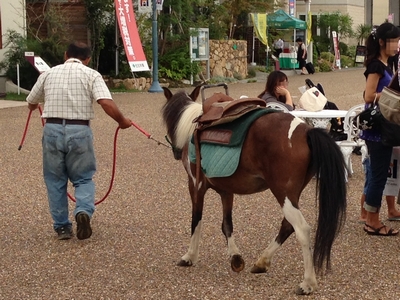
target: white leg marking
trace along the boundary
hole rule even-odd
[[[297,238],[301,245],[303,251],[304,269],[305,267],[304,279],[300,286],[303,291],[308,294],[315,290],[317,287],[317,283],[310,246],[310,227],[303,217],[302,213],[298,209],[294,207],[288,198],[286,198],[282,209],[285,217],[291,224],[294,228]]]
[[[188,155],[187,157],[183,164],[186,171],[188,175],[193,182],[194,186],[196,186],[196,180],[195,173],[194,175],[191,171],[190,164],[190,160]],[[201,188],[202,184],[202,182],[199,182],[199,189]]]
[[[280,247],[281,245],[276,242],[275,239],[274,239],[263,252],[259,258],[256,263],[256,267],[257,266],[261,268],[266,269],[271,266],[272,258],[275,253]]]
[[[236,246],[233,235],[227,239],[228,245],[228,254],[230,257],[234,255],[240,255],[240,253],[239,248]]]
[[[185,261],[185,262],[189,262],[192,265],[196,264],[198,260],[199,252],[199,245],[201,237],[201,233],[202,221],[199,221],[198,225],[197,225],[193,235],[191,236],[190,243],[188,251],[181,259]]]
[[[297,127],[299,125],[302,123],[304,123],[304,121],[297,117],[294,117],[294,118],[290,124],[290,126],[288,132],[288,139],[290,140],[292,136],[294,131]]]

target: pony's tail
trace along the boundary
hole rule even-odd
[[[327,270],[331,268],[330,261],[331,249],[334,241],[345,221],[346,203],[346,179],[344,159],[339,147],[324,129],[314,128],[308,131],[308,142],[311,152],[311,168],[316,172],[317,180],[317,190],[319,211],[318,218],[313,255],[314,265],[317,270],[322,270],[325,261]]]

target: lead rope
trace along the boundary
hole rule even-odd
[[[120,129],[119,125],[116,130],[114,135],[113,152],[113,162],[110,183],[109,188],[104,197],[99,200],[94,204],[97,205],[104,201],[107,198],[111,191],[113,186],[115,176],[116,164],[116,157],[117,147],[116,149],[118,133]],[[170,149],[170,146],[153,138],[150,134],[136,124],[136,123],[132,122],[132,126],[133,126],[146,136],[148,139],[152,139],[153,141],[157,142],[158,145],[162,145]],[[29,111],[23,134],[18,150],[21,150],[26,137],[31,117],[32,113],[32,110]],[[68,198],[74,202],[76,202],[76,199],[68,193],[67,194]],[[40,105],[38,107],[41,116],[42,114],[42,109]],[[41,118],[42,126],[46,125],[45,124],[44,120],[45,119]]]

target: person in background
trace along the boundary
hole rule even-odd
[[[268,103],[269,102],[279,102],[285,105],[290,111],[294,109],[294,107],[291,95],[287,88],[288,86],[288,78],[284,72],[280,71],[272,71],[268,76],[264,91],[257,97],[264,100]]]
[[[366,186],[364,207],[367,213],[364,227],[364,231],[370,235],[392,236],[396,235],[400,232],[385,225],[381,222],[379,214],[382,200],[383,192],[387,179],[388,171],[390,164],[393,147],[384,145],[381,140],[381,134],[379,128],[371,128],[373,129],[363,130],[360,137],[365,140],[368,150],[370,166],[368,170],[369,174],[365,179],[369,181]],[[392,69],[388,65],[388,58],[396,54],[398,43],[400,39],[400,29],[390,23],[384,23],[378,27],[374,29],[367,39],[366,48],[366,58],[365,62],[366,70],[364,74],[366,78],[366,84],[364,98],[367,108],[374,102],[378,102],[383,88],[389,84],[393,75]]]
[[[297,60],[299,63],[299,67],[301,70],[301,75],[306,75],[307,73],[305,66],[306,66],[307,52],[307,51],[306,47],[301,38],[297,38],[296,41],[298,45],[297,52]]]
[[[96,169],[96,163],[93,145],[93,136],[89,121],[94,118],[93,102],[97,102],[107,114],[117,122],[120,128],[124,129],[132,126],[132,121],[124,116],[117,107],[100,73],[88,67],[91,57],[91,49],[85,44],[77,42],[69,45],[65,53],[65,62],[41,74],[26,99],[30,110],[34,110],[38,107],[38,103],[44,101],[44,108],[42,116],[46,121],[43,131],[42,143],[43,151],[43,173],[47,191],[50,211],[53,221],[53,229],[57,232],[59,241],[72,238],[72,224],[69,219],[67,191],[68,179],[72,182],[75,189],[76,206],[74,212],[75,219],[77,224],[77,239],[88,239],[92,234],[90,220],[95,210],[95,187],[93,179]]]
[[[279,55],[283,52],[284,42],[281,38],[278,38],[274,43],[274,55],[279,58]]]

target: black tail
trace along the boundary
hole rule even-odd
[[[314,128],[308,131],[308,143],[311,150],[311,164],[317,175],[317,188],[319,211],[313,257],[315,267],[318,271],[322,269],[326,260],[326,269],[330,270],[330,258],[332,245],[342,226],[345,220],[346,204],[346,189],[345,166],[344,159],[339,147],[324,129]]]

